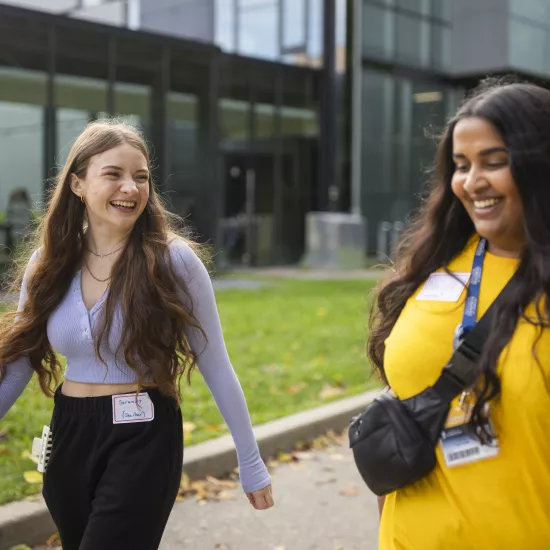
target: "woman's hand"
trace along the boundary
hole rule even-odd
[[[264,510],[272,507],[274,503],[272,492],[272,486],[270,485],[266,487],[257,491],[246,493],[247,496],[252,506],[257,510]]]

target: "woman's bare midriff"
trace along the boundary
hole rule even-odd
[[[137,389],[137,384],[96,384],[82,383],[65,380],[62,387],[62,393],[67,396],[72,397],[95,397],[112,395],[135,392]],[[142,385],[142,389],[152,388],[156,386],[152,384]]]

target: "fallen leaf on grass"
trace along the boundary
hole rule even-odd
[[[222,426],[213,424],[206,427],[206,430],[213,432],[221,431],[222,430]]]
[[[263,372],[268,373],[274,373],[279,371],[280,370],[280,366],[275,364],[276,365],[269,365],[263,366],[260,368]]]
[[[27,471],[23,473],[24,480],[28,483],[31,484],[38,484],[42,483],[43,479],[43,477],[41,473],[37,471]]]
[[[350,488],[352,489],[345,489],[341,490],[339,494],[342,496],[357,496],[359,493],[358,489],[354,488]]]
[[[341,395],[344,391],[343,387],[325,385],[319,394],[319,398],[323,400],[336,396]]]
[[[190,422],[185,422],[183,423],[184,443],[187,443],[191,441],[192,437],[192,432],[196,429],[196,425],[194,423]]]
[[[289,394],[290,395],[294,395],[300,393],[303,389],[307,388],[305,383],[300,383],[295,385],[290,386],[285,389],[285,393]]]

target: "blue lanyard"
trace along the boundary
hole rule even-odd
[[[474,257],[469,282],[463,315],[462,323],[457,327],[454,337],[454,345],[455,349],[470,331],[473,329],[477,322],[477,313],[480,290],[483,267],[483,263],[485,255],[487,241],[482,237],[479,241]]]

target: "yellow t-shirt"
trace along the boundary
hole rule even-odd
[[[537,335],[537,329],[521,319],[514,335],[502,354],[498,366],[502,387],[501,396],[492,403],[492,421],[499,438],[500,450],[499,456],[468,464],[447,468],[438,445],[436,468],[427,477],[412,485],[387,496],[380,524],[380,550],[549,550],[550,543],[550,330],[546,329],[536,348],[540,366],[532,355],[532,348]],[[408,398],[436,382],[443,366],[451,356],[454,330],[462,320],[465,290],[457,302],[416,300],[422,285],[406,305],[387,340],[384,363],[390,386],[400,398]],[[519,260],[497,257],[487,252],[485,257],[478,309],[478,319],[486,310],[516,270]],[[470,273],[478,238],[471,241],[462,254],[451,263],[449,271]]]

